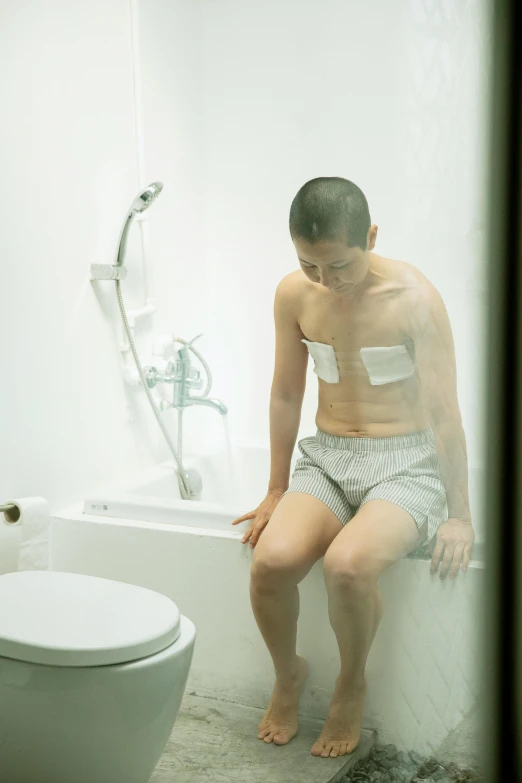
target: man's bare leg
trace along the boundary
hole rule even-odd
[[[323,731],[312,748],[312,755],[334,757],[351,753],[359,742],[366,691],[365,668],[368,653],[382,615],[382,600],[377,586],[378,578],[384,569],[419,545],[426,535],[425,527],[419,532],[410,514],[394,504],[384,500],[374,500],[365,504],[336,538],[324,556],[325,583],[327,588],[329,617],[338,641],[341,660],[341,667]]]
[[[296,654],[295,640],[299,605],[299,598],[297,585],[283,585],[271,592],[265,591],[257,593],[251,582],[250,593],[252,606],[256,620],[273,658],[276,678],[270,703],[258,727],[258,737],[268,743],[285,744],[298,732],[298,707],[300,694],[308,672],[306,660]],[[278,643],[273,643],[278,637]]]
[[[307,662],[296,653],[297,622],[299,611],[299,594],[297,586],[317,560],[322,557],[342,527],[336,516],[318,499],[305,493],[292,492],[281,499],[255,548],[251,572],[250,595],[255,618],[273,660],[276,678],[271,700],[258,729],[258,738],[268,743],[285,744],[297,733],[299,697],[308,671]]]

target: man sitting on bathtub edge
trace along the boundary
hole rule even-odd
[[[306,661],[295,653],[299,601],[297,585],[323,555],[330,621],[339,645],[341,667],[323,731],[310,752],[328,758],[351,753],[359,741],[366,689],[365,664],[383,611],[377,582],[382,570],[413,550],[432,551],[431,573],[435,573],[442,559],[440,578],[467,568],[474,538],[468,502],[466,442],[457,398],[454,344],[447,312],[438,291],[419,270],[407,263],[374,254],[378,228],[371,221],[366,196],[353,182],[337,177],[320,177],[305,183],[291,204],[289,227],[301,268],[285,276],[276,287],[274,309],[276,335],[275,364],[270,403],[271,471],[267,495],[260,505],[231,524],[253,519],[242,541],[255,548],[251,569],[250,593],[253,612],[274,664],[276,678],[271,701],[259,726],[258,739],[285,745],[297,733],[299,696],[308,671]],[[299,427],[309,352],[314,360],[319,387],[316,434],[298,442],[301,455],[290,481],[290,465]]]

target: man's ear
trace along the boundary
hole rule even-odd
[[[368,231],[367,240],[367,248],[370,252],[375,246],[376,240],[378,232],[378,226],[374,225],[371,225]]]

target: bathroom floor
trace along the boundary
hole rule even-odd
[[[300,730],[288,745],[280,746],[265,743],[257,739],[257,726],[264,714],[264,710],[187,692],[183,699],[176,723],[166,749],[148,783],[269,783],[333,783],[339,781],[352,765],[368,754],[375,741],[376,732],[364,729],[359,745],[351,755],[338,758],[317,758],[311,755],[311,747],[322,729],[323,721],[306,718],[300,718]]]

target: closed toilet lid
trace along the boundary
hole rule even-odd
[[[43,571],[23,571],[0,575],[0,656],[23,661],[56,666],[96,666],[121,663],[149,656],[166,648],[178,638],[180,631],[180,613],[175,603],[164,595],[142,587],[103,578],[72,573]]]

